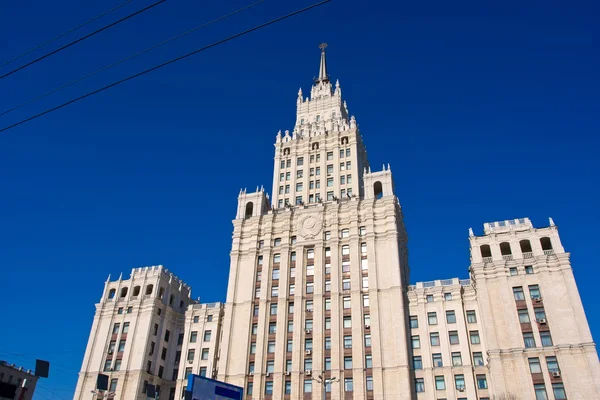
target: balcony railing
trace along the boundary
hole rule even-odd
[[[509,261],[513,260],[513,256],[511,254],[509,255],[504,255],[502,256],[505,261]]]
[[[483,257],[483,262],[486,263],[492,263],[492,257]]]
[[[524,252],[523,254],[523,258],[527,259],[529,258],[533,258],[533,253],[531,252]]]
[[[456,285],[467,286],[471,285],[471,279],[463,279],[459,280],[457,277],[453,279],[448,279],[432,281],[423,282],[419,282],[416,284],[407,286],[407,291],[413,291],[420,288],[429,288],[439,286],[449,286]]]
[[[547,256],[551,256],[555,254],[554,250],[552,249],[548,249],[550,250],[544,250],[544,254]]]

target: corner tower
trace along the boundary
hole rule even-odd
[[[411,397],[412,383],[408,362],[405,287],[408,283],[407,242],[400,205],[394,191],[391,168],[371,172],[366,150],[355,118],[350,115],[339,82],[332,84],[328,75],[325,48],[322,43],[318,78],[314,81],[308,98],[299,90],[296,103],[297,115],[293,130],[276,134],[272,202],[262,189],[252,194],[240,193],[233,235],[230,270],[218,379],[246,388],[247,399],[321,399],[322,386],[314,379],[339,379],[339,383],[326,384],[327,398],[379,399]]]

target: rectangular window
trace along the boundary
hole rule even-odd
[[[446,319],[448,324],[451,324],[456,323],[456,316],[454,311],[446,311]]]
[[[331,350],[331,337],[325,337],[324,344],[325,351],[326,350]]]
[[[422,378],[415,378],[415,392],[420,393],[425,392],[424,381],[424,379]]]
[[[462,366],[462,360],[461,353],[459,352],[453,352],[451,353],[452,361],[452,366]]]
[[[287,342],[286,351],[288,352],[292,352],[293,348],[293,340],[291,339],[290,338]]]
[[[352,336],[348,335],[344,336],[344,348],[347,349],[351,349],[352,347]]]
[[[256,335],[257,333],[258,328],[258,324],[254,323],[253,325],[252,323],[252,335]]]
[[[347,148],[346,151],[346,157],[350,157],[351,153],[351,149],[349,148]]]
[[[306,285],[306,292],[307,294],[311,294],[314,293],[314,283],[312,282],[308,282]]]
[[[340,184],[344,185],[345,183],[345,177],[343,174],[340,178]]]
[[[540,362],[539,358],[535,357],[536,358],[530,358],[528,359],[530,372],[533,374],[534,373],[542,373],[541,365]]]
[[[106,371],[110,371],[111,364],[112,360],[111,359],[107,359],[105,362],[103,369],[103,371],[108,372]]]
[[[432,358],[433,366],[436,367],[443,367],[443,361],[441,353],[434,353],[433,355],[432,353]]]
[[[126,340],[120,340],[119,343],[118,348],[118,352],[123,352],[125,349]]]
[[[190,349],[188,350],[187,359],[189,361],[193,361],[195,356],[195,349]]]
[[[455,375],[455,385],[456,389],[460,390],[461,389],[465,390],[465,386],[464,375],[460,374],[461,375]]]
[[[351,288],[351,280],[348,278],[342,280],[342,289],[345,290],[350,290]]]
[[[342,261],[342,272],[346,273],[349,272],[350,272],[350,261]]]
[[[204,332],[204,336],[203,341],[205,342],[209,342],[211,341],[211,337],[212,333],[211,330],[207,330]]]
[[[291,180],[291,173],[289,172],[286,173],[286,177],[285,179],[286,181]]]
[[[316,172],[316,176],[320,176],[320,167],[316,167],[315,174]],[[318,156],[317,158],[319,158]],[[317,187],[318,189],[318,186]]]
[[[304,393],[312,393],[312,380],[308,379],[307,378],[304,382],[303,389]]]
[[[125,322],[123,325],[123,328],[122,333],[128,333],[129,326],[130,324],[129,322]]]
[[[209,358],[209,349],[207,348],[203,348],[201,354],[201,359],[204,360],[208,360]]]
[[[198,332],[196,331],[192,331],[190,334],[190,343],[196,343],[197,339],[197,336]]]
[[[536,321],[540,321],[542,319],[546,319],[546,316],[544,308],[536,307],[538,308],[534,308],[534,310]]]
[[[291,372],[292,368],[292,361],[291,359],[287,359],[286,361],[286,365],[285,370],[287,372]]]
[[[111,379],[109,390],[111,392],[115,392],[117,388],[118,383],[118,379],[116,378],[112,378],[114,379]]]
[[[298,180],[299,178],[303,178],[303,170],[297,170],[297,176]]]
[[[351,163],[352,162],[348,161],[346,163],[346,170],[350,170],[351,168]]]
[[[428,324],[431,325],[437,325],[437,316],[436,312],[429,312],[428,315]]]
[[[113,325],[113,329],[112,334],[118,334],[120,329],[120,323],[116,323]]]
[[[426,295],[426,302],[429,303],[433,302],[434,300],[434,299],[433,295]]]
[[[373,367],[372,360],[372,355],[368,354],[365,357],[365,367],[367,368],[371,368]]]
[[[538,285],[529,285],[530,298],[535,300],[537,299],[541,299],[541,295],[540,290]]]
[[[343,300],[343,308],[346,309],[350,309],[351,307],[351,298],[349,297],[344,297]]]
[[[312,300],[306,300],[306,311],[309,312],[313,312],[314,307],[313,302]]]
[[[274,361],[270,360],[271,361],[267,361],[266,372],[269,373],[273,373],[274,371]]]
[[[457,331],[450,331],[449,334],[449,340],[451,345],[454,345],[459,344],[459,340],[458,333]]]
[[[445,383],[444,376],[435,376],[435,382],[436,390],[445,390]]]
[[[256,342],[251,342],[250,347],[250,354],[256,354]]]
[[[281,238],[278,238],[274,239],[274,246],[277,247],[281,245]]]
[[[413,330],[414,329],[418,328],[418,317],[416,316],[410,316],[410,326]]]
[[[281,260],[281,255],[279,254],[275,254],[273,258],[273,263],[275,264],[279,264]]]
[[[518,309],[518,314],[520,323],[530,323],[530,319],[529,317],[528,310],[526,309],[520,309],[519,311]]]
[[[536,347],[535,340],[533,334],[534,333],[523,333],[523,336],[525,348],[534,348]]]
[[[479,332],[477,331],[470,331],[470,340],[471,344],[480,344],[480,339]]]
[[[276,323],[274,322],[270,322],[269,325],[269,331],[268,329],[269,334],[275,334],[276,332]]]
[[[259,315],[259,306],[257,305],[255,305],[253,309],[253,315],[254,317],[258,317]]]
[[[369,285],[368,276],[363,276],[362,279],[362,288],[364,289],[368,289]]]
[[[340,158],[344,158],[344,149],[340,149]]]
[[[420,348],[420,337],[417,335],[415,335],[411,337],[412,343],[412,348],[415,349]]]
[[[369,295],[365,295],[367,294],[363,295],[363,307],[369,307]]]
[[[289,395],[290,393],[291,395],[291,381],[285,381],[284,389],[284,393]]]
[[[467,322],[470,323],[476,323],[477,321],[476,314],[474,310],[471,310],[466,312],[467,318]]]
[[[291,320],[288,321],[287,332],[293,332],[293,321]]]
[[[310,330],[314,329],[313,328],[313,320],[311,319],[306,319],[305,322],[305,329]]]
[[[347,370],[351,370],[352,368],[352,358],[351,356],[348,356],[344,357],[344,369]]]
[[[308,358],[304,360],[304,371],[312,371],[312,359],[310,358]]]
[[[344,378],[344,391],[347,392],[353,392],[353,379],[351,378]]]
[[[518,271],[516,267],[513,267],[509,268],[510,275],[513,276],[517,275],[518,273]]]
[[[325,292],[331,292],[331,282],[330,280],[326,280],[325,283]]]
[[[350,316],[345,316],[343,319],[343,328],[347,329],[352,327],[352,321]]]
[[[533,271],[533,267],[531,266],[525,266],[525,270],[526,274],[531,274],[535,273]]]
[[[333,152],[327,152],[327,160],[329,161],[333,160]]]
[[[546,360],[549,373],[560,372],[560,370],[557,359],[555,356],[549,356],[545,358],[547,359]]]
[[[567,398],[563,383],[553,383],[552,386],[554,396],[555,400],[566,400]]]
[[[303,166],[303,157],[298,157],[297,160],[297,166]]]
[[[553,346],[553,343],[550,332],[548,331],[543,331],[539,333],[541,334],[540,335],[542,346],[545,347]]]
[[[422,363],[422,357],[420,356],[413,356],[413,369],[416,370],[420,370],[423,368]]]
[[[365,346],[366,348],[370,348],[371,346],[371,334],[365,334],[364,336],[365,342]]]
[[[447,301],[451,301],[452,299],[452,293],[444,293],[444,300]]]
[[[331,319],[332,318],[328,317],[326,318],[325,319],[325,330],[330,330],[331,328]]]
[[[270,353],[275,353],[275,341],[269,341],[267,347],[267,352]]]
[[[280,182],[284,181],[284,173],[281,173],[280,176]]]
[[[327,187],[332,187],[334,186],[334,182],[333,178],[328,178],[327,181]]]
[[[477,384],[477,388],[480,389],[486,389],[488,388],[487,383],[486,375],[478,375],[476,376]]]
[[[278,286],[272,286],[271,289],[271,296],[274,297],[278,297],[278,293],[279,291]]]
[[[484,362],[482,352],[474,352],[473,355],[473,362],[475,366],[483,366],[484,364]]]
[[[547,395],[546,389],[545,388],[545,384],[541,383],[543,384],[535,384],[534,387],[535,394],[536,398],[536,400],[548,400]]]
[[[251,375],[252,374],[255,372],[255,364],[254,362],[250,362],[248,366],[248,371]]]
[[[516,301],[520,301],[525,300],[524,292],[523,291],[522,287],[513,287],[513,294]]]
[[[313,348],[313,340],[311,339],[305,339],[305,350],[312,350]]]

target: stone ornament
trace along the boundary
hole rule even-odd
[[[320,213],[312,213],[308,214],[304,214],[299,217],[298,224],[298,231],[300,236],[306,239],[313,239],[321,232],[322,228],[322,217]]]

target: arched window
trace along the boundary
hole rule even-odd
[[[486,244],[480,246],[480,250],[482,258],[490,258],[492,257],[491,250],[490,246]]]
[[[141,288],[140,286],[135,286],[133,290],[133,296],[138,296],[140,294]]]
[[[120,295],[121,298],[126,297],[128,290],[128,288],[127,287],[123,287],[121,290]]]
[[[169,305],[173,305],[174,297],[174,295],[170,295],[169,304]]]
[[[248,218],[252,217],[253,213],[253,202],[248,202],[246,205],[245,214],[245,218]]]
[[[110,289],[108,296],[108,299],[113,299],[115,296],[116,290],[114,289]]]
[[[380,181],[376,181],[374,184],[374,197],[377,199],[379,199],[383,197],[383,193],[382,184]]]
[[[151,295],[153,291],[153,286],[154,285],[150,284],[146,286],[146,290],[145,294],[147,295]]]
[[[316,118],[316,122],[319,122],[320,120],[320,115],[317,115]]]
[[[510,243],[506,242],[501,242],[500,245],[501,254],[504,255],[510,255],[512,254],[511,250]]]
[[[521,251],[524,253],[531,253],[532,251],[532,249],[530,241],[526,239],[519,241]]]
[[[161,287],[159,291],[159,298],[162,299],[164,295],[165,289]]]
[[[548,237],[543,237],[540,239],[541,247],[542,245],[542,250],[551,250],[553,249],[551,241],[552,240]]]

